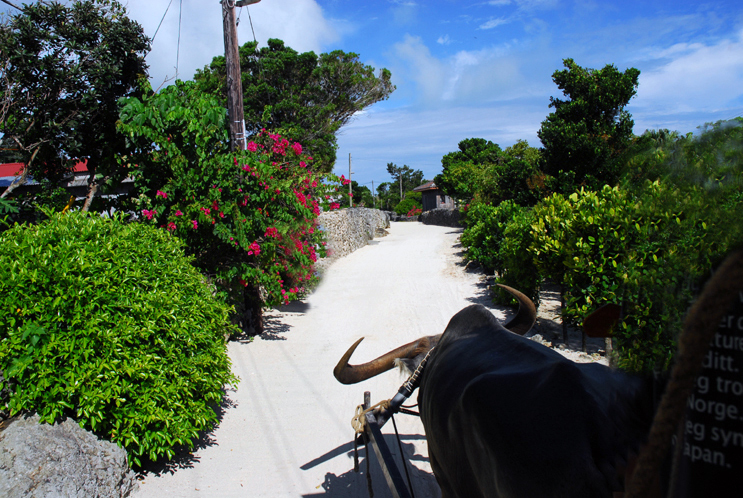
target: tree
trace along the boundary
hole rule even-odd
[[[373,200],[371,190],[367,187],[359,184],[355,181],[351,182],[353,197],[352,195],[354,207],[361,207],[359,206],[370,207],[373,205]],[[348,195],[341,196],[340,203],[339,203],[341,207],[349,207],[350,203]],[[346,189],[343,193],[348,193]]]
[[[483,173],[488,165],[496,164],[502,160],[502,150],[496,143],[480,138],[471,138],[460,141],[458,145],[459,150],[446,154],[442,159],[443,172],[435,177],[434,182],[444,192],[461,204],[469,204],[483,183]]]
[[[398,192],[398,186],[390,182],[382,182],[377,187],[377,194],[379,201],[378,205],[380,209],[386,210],[390,210],[399,203],[401,199]]]
[[[410,191],[414,188],[419,186],[424,182],[423,177],[423,172],[420,170],[414,170],[406,165],[399,167],[392,163],[387,163],[387,170],[397,186],[399,187],[400,197],[401,200],[405,198],[404,192]]]
[[[553,73],[553,80],[566,96],[567,101],[551,97],[549,106],[555,109],[542,124],[538,134],[543,145],[544,171],[557,179],[558,190],[569,193],[578,185],[585,185],[594,188],[607,184],[613,185],[618,177],[618,168],[613,160],[622,154],[631,142],[633,122],[629,113],[623,109],[636,92],[640,71],[632,67],[621,73],[614,65],[608,64],[601,70],[587,69],[577,65],[572,59],[563,59],[565,70],[558,70]]]
[[[0,131],[17,145],[26,167],[22,178],[2,194],[7,195],[29,175],[38,180],[46,179],[53,187],[70,171],[75,161],[86,159],[89,173],[87,198],[83,209],[87,210],[100,186],[119,183],[127,174],[115,158],[124,152],[125,138],[116,132],[120,98],[135,95],[138,78],[146,75],[145,55],[151,45],[140,25],[127,17],[125,8],[114,0],[80,0],[68,6],[57,3],[38,3],[24,6],[21,13],[13,17],[0,28],[0,51],[7,59],[3,65],[4,96],[10,103],[0,124]]]
[[[349,121],[355,113],[381,100],[385,100],[395,88],[390,79],[391,73],[383,68],[376,77],[373,68],[360,62],[357,54],[338,50],[318,56],[313,52],[298,53],[277,39],[269,39],[267,47],[258,48],[257,42],[249,42],[240,47],[240,58],[246,131],[251,136],[264,129],[282,130],[302,143],[308,153],[312,155],[319,171],[330,172],[335,164],[337,143],[335,134]],[[217,56],[205,69],[197,71],[195,78],[202,90],[219,96],[226,103],[226,77],[224,56]]]

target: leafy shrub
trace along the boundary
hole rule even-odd
[[[689,303],[694,282],[710,269],[714,260],[729,249],[738,236],[729,227],[735,223],[735,209],[708,209],[708,197],[698,187],[682,190],[656,181],[634,191],[606,186],[599,192],[581,190],[567,197],[556,194],[534,207],[533,241],[529,249],[535,257],[541,273],[565,284],[567,291],[565,317],[577,324],[601,305],[610,302],[624,305],[623,319],[615,333],[619,367],[637,371],[668,367],[675,349],[675,337]]]
[[[175,445],[190,445],[198,432],[209,428],[216,418],[212,405],[222,400],[224,384],[234,384],[224,338],[230,327],[228,320],[229,308],[214,299],[211,289],[183,253],[183,243],[164,230],[136,223],[125,223],[121,217],[106,219],[81,213],[58,214],[36,226],[20,225],[0,234],[0,367],[11,393],[6,406],[13,414],[25,411],[37,411],[43,421],[51,423],[66,416],[74,417],[81,425],[126,448],[130,463],[139,465],[142,458],[172,457]]]
[[[420,201],[416,201],[415,198],[407,197],[395,206],[394,211],[399,215],[405,215],[409,212],[414,209],[421,209],[422,205],[421,205]]]
[[[535,216],[533,210],[526,208],[521,208],[511,201],[506,201],[498,207],[501,216],[511,218],[502,226],[503,232],[503,239],[498,250],[498,259],[503,266],[496,268],[498,277],[496,283],[504,284],[519,290],[530,298],[538,308],[540,301],[539,291],[543,275],[539,272],[534,260],[533,254],[527,250],[533,239],[532,227]],[[501,304],[515,304],[516,300],[508,293],[499,287],[494,287],[494,302]]]

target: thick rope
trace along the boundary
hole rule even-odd
[[[626,498],[638,498],[647,496],[652,482],[658,474],[662,461],[665,457],[672,437],[684,413],[687,399],[693,390],[696,378],[700,371],[710,343],[722,318],[732,304],[734,299],[743,288],[743,251],[737,251],[730,254],[706,284],[701,294],[687,314],[679,341],[678,357],[651,429],[647,444],[639,456],[636,469],[627,488]]]
[[[356,409],[356,413],[352,419],[351,424],[355,431],[356,435],[365,433],[366,423],[366,413],[370,412],[378,408],[389,409],[390,404],[390,400],[384,400],[366,409],[365,410],[363,405],[358,405]]]

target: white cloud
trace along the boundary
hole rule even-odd
[[[740,31],[736,39],[727,39],[711,45],[699,44],[677,44],[656,53],[656,57],[670,60],[656,68],[642,72],[639,79],[638,94],[632,106],[645,111],[670,113],[676,112],[738,110],[743,106],[743,31]]]
[[[175,74],[175,66],[178,61],[179,78],[186,80],[192,78],[196,70],[210,63],[213,57],[224,54],[224,44],[221,9],[219,2],[204,2],[200,0],[184,0],[181,15],[180,42],[180,54],[177,61],[179,17],[179,3],[174,1],[164,19],[147,60],[150,67],[150,76],[154,86],[159,86],[167,76],[172,78]],[[322,52],[327,45],[338,39],[338,30],[332,22],[325,18],[322,9],[315,0],[270,0],[235,10],[240,19],[238,27],[238,40],[241,45],[253,38],[248,11],[252,20],[257,40],[264,46],[268,38],[278,38],[284,40],[287,45],[300,52],[309,51]],[[141,23],[147,36],[153,36],[170,0],[130,0],[127,5],[130,17]]]
[[[496,19],[491,19],[484,23],[479,26],[479,29],[485,30],[494,28],[501,25],[505,24],[509,22],[509,20],[502,18],[494,18]]]
[[[394,45],[391,57],[394,61],[390,68],[398,86],[397,95],[393,94],[393,98],[409,97],[423,107],[447,106],[508,100],[530,95],[542,95],[551,88],[549,78],[534,78],[533,69],[540,66],[534,62],[546,57],[536,49],[527,50],[515,41],[479,50],[464,50],[448,57],[441,58],[434,56],[421,39],[407,34],[402,41]]]
[[[452,41],[447,33],[446,35],[442,36],[441,36],[437,39],[437,43],[443,45],[449,45]]]
[[[489,5],[496,6],[503,6],[508,5],[512,3],[511,0],[491,0],[487,2]]]

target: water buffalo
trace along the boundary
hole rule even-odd
[[[430,462],[444,498],[503,497],[611,497],[613,492],[622,490],[622,469],[629,453],[635,451],[647,433],[652,420],[651,383],[598,364],[577,364],[539,343],[521,336],[535,324],[535,305],[519,291],[502,286],[519,300],[519,313],[504,326],[482,305],[469,306],[455,315],[442,334],[418,339],[363,365],[349,365],[348,361],[361,340],[351,347],[336,366],[334,374],[340,382],[348,384],[360,382],[403,363],[414,369],[431,348],[435,346],[421,377],[418,400],[429,449]]]

